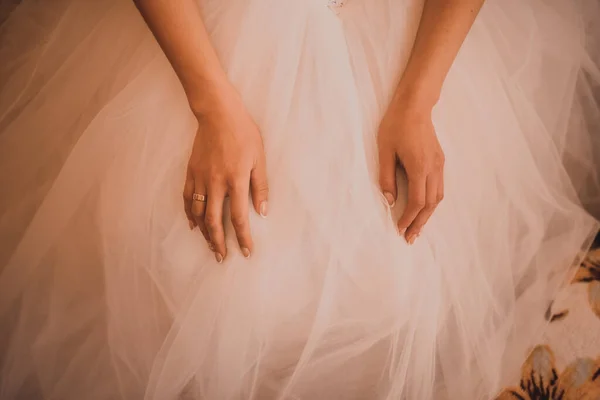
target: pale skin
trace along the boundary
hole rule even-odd
[[[266,218],[268,211],[268,188],[265,156],[260,131],[247,111],[239,95],[227,78],[205,28],[200,10],[195,0],[135,0],[136,5],[176,72],[186,93],[191,108],[199,123],[189,162],[183,193],[184,207],[191,229],[199,228],[219,263],[227,257],[223,220],[223,209],[226,196],[230,198],[231,219],[242,255],[250,257],[254,248],[249,226],[250,198],[255,212]],[[397,223],[399,232],[412,245],[444,195],[443,171],[444,155],[437,138],[431,118],[431,112],[438,100],[444,80],[484,0],[425,0],[422,16],[411,56],[379,129],[378,138],[380,165],[379,181],[382,192],[392,207],[397,199],[396,175],[400,166],[404,169],[408,178],[408,203]],[[193,193],[206,195],[207,202],[193,201]]]
[[[464,40],[485,0],[426,0],[414,45],[408,62],[392,100],[380,125],[378,136],[378,143],[380,167],[379,179],[381,188],[390,206],[394,205],[397,197],[396,176],[398,162],[404,169],[408,179],[408,199],[407,206],[397,223],[398,230],[406,239],[412,245],[444,196],[444,155],[437,138],[431,117],[432,110],[439,98],[444,80]]]

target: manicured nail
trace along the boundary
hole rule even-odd
[[[261,203],[259,207],[261,217],[266,218],[268,209],[267,205],[267,201],[266,200],[262,202]]]
[[[210,242],[208,242],[208,246],[211,251],[214,252],[215,250],[215,249],[214,245]]]
[[[407,239],[408,244],[410,245],[414,244],[415,240],[416,240],[417,236],[416,234],[411,234],[413,235],[410,235]]]
[[[393,195],[392,194],[388,192],[384,192],[384,196],[386,199],[390,207],[394,207],[395,203],[395,199]]]
[[[219,264],[223,262],[223,257],[220,253],[216,252],[218,253],[215,253],[215,256],[216,260]]]
[[[251,254],[249,249],[245,247],[243,247],[241,248],[242,254],[243,254],[245,258],[249,258]]]

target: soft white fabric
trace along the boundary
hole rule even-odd
[[[271,193],[267,220],[250,213],[255,252],[249,261],[240,255],[228,222],[228,259],[218,266],[199,232],[189,230],[180,197],[195,124],[177,78],[132,4],[124,0],[24,2],[1,28],[0,57],[0,326],[1,359],[0,398],[105,399],[303,399],[490,399],[504,383],[515,383],[523,357],[544,325],[544,313],[571,264],[599,226],[583,209],[577,195],[590,204],[597,195],[590,133],[599,116],[590,88],[600,81],[595,55],[586,50],[585,23],[597,1],[488,0],[453,65],[432,118],[446,155],[446,197],[415,244],[410,247],[396,232],[394,222],[404,206],[405,180],[400,178],[401,199],[392,211],[386,206],[378,188],[375,132],[411,49],[423,0],[348,0],[334,14],[325,0],[202,0],[205,21],[222,63],[263,133]]]

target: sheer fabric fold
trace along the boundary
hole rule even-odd
[[[256,251],[248,261],[239,253],[229,221],[227,228],[229,255],[223,266],[217,264],[198,231],[189,231],[180,196],[196,125],[177,78],[132,4],[124,0],[23,2],[0,28],[0,399],[113,399],[488,399],[519,374],[520,363],[544,326],[544,312],[569,273],[568,268],[588,246],[599,225],[587,211],[598,207],[597,131],[600,119],[596,94],[600,78],[597,29],[591,20],[597,1],[488,0],[472,29],[448,76],[432,118],[446,155],[446,196],[416,243],[409,247],[397,233],[393,220],[405,206],[406,180],[399,178],[400,198],[394,209],[387,208],[377,186],[376,129],[409,55],[423,3],[416,0],[347,0],[335,15],[322,0],[203,0],[200,4],[215,47],[228,74],[260,128],[264,139],[271,195],[269,219],[250,216]]]

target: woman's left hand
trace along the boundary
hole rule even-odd
[[[412,244],[420,234],[424,226],[444,196],[444,183],[443,179],[444,155],[436,134],[431,117],[432,107],[422,106],[407,97],[395,96],[381,122],[378,134],[379,164],[380,168],[379,175],[380,185],[383,193],[390,206],[394,206],[398,194],[396,177],[398,161],[405,171],[408,179],[408,200],[406,208],[397,223],[399,233],[403,234],[408,243]]]

